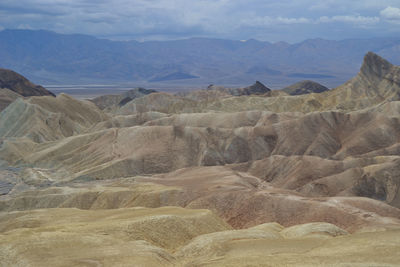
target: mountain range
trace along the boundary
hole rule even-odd
[[[400,64],[400,39],[357,39],[338,41],[315,39],[306,40],[300,43],[290,44],[282,42],[272,43],[254,40],[240,41],[200,38],[171,41],[150,41],[146,42],[128,41],[112,41],[84,35],[67,35],[41,30],[2,30],[0,34],[0,67],[15,70],[37,83],[48,84],[128,83],[150,88],[167,87],[205,87],[211,84],[230,86],[245,86],[258,79],[269,87],[277,89],[299,81],[311,79],[330,87],[336,87],[356,74],[363,56],[368,51],[375,52],[396,64]]]

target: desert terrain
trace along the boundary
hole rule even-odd
[[[365,57],[358,75],[332,90],[311,81],[303,81],[279,90],[272,90],[260,82],[241,89],[210,85],[207,89],[172,93],[140,88],[113,95],[104,95],[88,100],[78,99],[63,93],[57,95],[9,70],[0,70],[0,230],[0,266],[400,266],[400,68],[370,51]]]

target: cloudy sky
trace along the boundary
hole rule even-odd
[[[335,39],[385,37],[400,37],[400,0],[293,0],[139,0],[0,0],[0,29],[43,29],[55,31],[61,33],[82,33],[110,39],[161,40],[179,39],[193,37],[207,37],[246,40],[251,38],[274,42],[279,41],[296,42],[311,38]]]

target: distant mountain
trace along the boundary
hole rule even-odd
[[[189,74],[180,72],[175,72],[164,76],[157,77],[150,80],[150,82],[170,81],[173,80],[181,80],[198,78],[200,77]]]
[[[320,93],[329,90],[328,88],[318,83],[308,80],[304,80],[306,81],[301,81],[290,86],[284,88],[281,90],[290,95],[299,95],[313,93]]]
[[[325,74],[307,73],[291,73],[287,75],[289,76],[287,77],[300,78],[317,78],[315,79],[322,78],[335,78],[335,76]]]
[[[157,87],[159,85],[184,86],[188,85],[204,87],[211,83],[232,87],[241,87],[257,79],[266,82],[273,88],[279,88],[303,79],[311,79],[334,88],[356,74],[364,54],[369,51],[375,52],[396,64],[400,64],[400,54],[396,52],[400,47],[400,39],[360,39],[337,41],[313,39],[294,44],[261,42],[256,40],[240,41],[200,38],[172,41],[150,41],[146,42],[128,41],[111,41],[78,34],[65,35],[47,31],[19,30],[2,30],[0,34],[0,67],[12,69],[22,73],[35,82],[57,84],[81,84],[97,82],[117,83],[131,82],[141,86]]]

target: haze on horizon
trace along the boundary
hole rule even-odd
[[[255,39],[272,42],[283,41],[294,43],[311,38],[318,38],[338,40],[354,38],[394,37],[400,35],[400,3],[396,0],[384,0],[380,1],[366,0],[356,0],[352,1],[338,0],[317,1],[305,0],[290,1],[238,0],[234,1],[222,0],[202,0],[198,1],[170,0],[154,0],[150,1],[138,0],[129,1],[125,0],[96,1],[92,0],[23,0],[19,1],[3,0],[0,4],[0,29],[41,29],[53,31],[60,33],[77,33],[93,35],[98,37],[116,40],[166,40],[181,39],[193,37],[204,37],[240,40]]]

